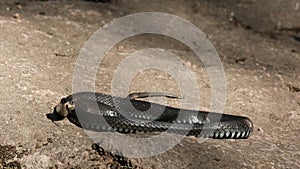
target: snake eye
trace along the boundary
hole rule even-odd
[[[66,101],[64,104],[67,110],[70,111],[74,110],[75,107],[74,102],[73,100],[69,100],[71,101]]]

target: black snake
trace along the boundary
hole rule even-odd
[[[122,133],[155,132],[160,132],[165,131],[205,138],[224,139],[243,139],[248,138],[253,130],[253,125],[250,119],[246,117],[211,112],[181,109],[176,108],[130,98],[123,98],[100,93],[88,92],[82,92],[73,94],[61,99],[60,103],[54,108],[54,114],[62,118],[66,117],[73,123],[82,128],[95,131],[116,131]],[[157,94],[162,96],[173,97],[169,95]],[[142,92],[139,96],[143,97]]]

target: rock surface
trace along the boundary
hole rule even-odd
[[[120,168],[121,166],[143,168],[300,168],[300,141],[299,137],[300,127],[300,65],[300,9],[298,0],[283,1],[267,0],[262,1],[248,0],[205,1],[187,0],[161,1],[155,0],[150,2],[142,0],[130,1],[123,0],[99,1],[33,1],[1,0],[0,5],[0,87],[0,111],[0,135],[0,168]],[[125,159],[109,153],[94,145],[93,141],[79,128],[65,120],[54,124],[46,117],[61,98],[72,93],[72,80],[75,63],[81,47],[97,29],[115,19],[129,14],[148,11],[163,12],[173,14],[188,20],[205,32],[219,53],[226,75],[226,98],[225,113],[247,116],[254,122],[255,130],[248,140],[208,140],[201,144],[186,138],[173,148],[157,156],[138,159]],[[99,67],[96,83],[96,91],[110,94],[111,83],[116,67],[125,57],[138,50],[146,48],[163,48],[179,56],[195,74],[201,96],[201,105],[199,109],[209,110],[211,98],[209,78],[205,69],[191,50],[174,39],[150,34],[132,37],[121,42],[112,49]],[[161,91],[178,94],[179,90],[173,78],[167,74],[156,70],[150,70],[139,73],[132,81],[129,92],[144,91]],[[177,102],[170,101],[171,106],[178,106]]]

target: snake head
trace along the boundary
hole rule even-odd
[[[67,117],[75,108],[75,105],[73,99],[72,101],[72,97],[68,97],[66,98],[62,98],[60,102],[56,107],[55,105],[54,112],[57,114],[63,117]]]

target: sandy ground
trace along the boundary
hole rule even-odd
[[[300,13],[299,0],[282,1],[272,0],[257,1],[253,0],[197,1],[141,1],[143,0],[102,2],[88,1],[46,1],[30,0],[19,1],[13,0],[7,1],[1,0],[0,5],[0,62],[1,68],[0,113],[0,168],[118,168],[123,167],[136,168],[300,168],[300,141],[299,136],[300,122]],[[83,44],[98,28],[117,18],[133,13],[148,11],[165,12],[187,19],[206,33],[220,55],[226,75],[226,105],[223,112],[250,117],[256,129],[248,140],[208,140],[202,144],[186,139],[172,149],[157,156],[138,159],[124,159],[103,151],[80,129],[66,120],[58,122],[58,126],[47,119],[46,114],[52,113],[54,107],[61,98],[72,93],[72,77],[76,59]],[[197,76],[197,82],[203,99],[199,108],[209,110],[210,96],[210,83],[204,67],[195,61],[196,56],[191,50],[175,40],[157,35],[140,35],[123,41],[109,52],[97,74],[96,91],[109,94],[113,73],[120,60],[135,51],[150,47],[159,47],[177,54]],[[171,77],[159,71],[150,70],[140,74],[131,82],[130,91],[161,91],[178,94],[178,89]],[[174,107],[178,104],[170,102]]]

